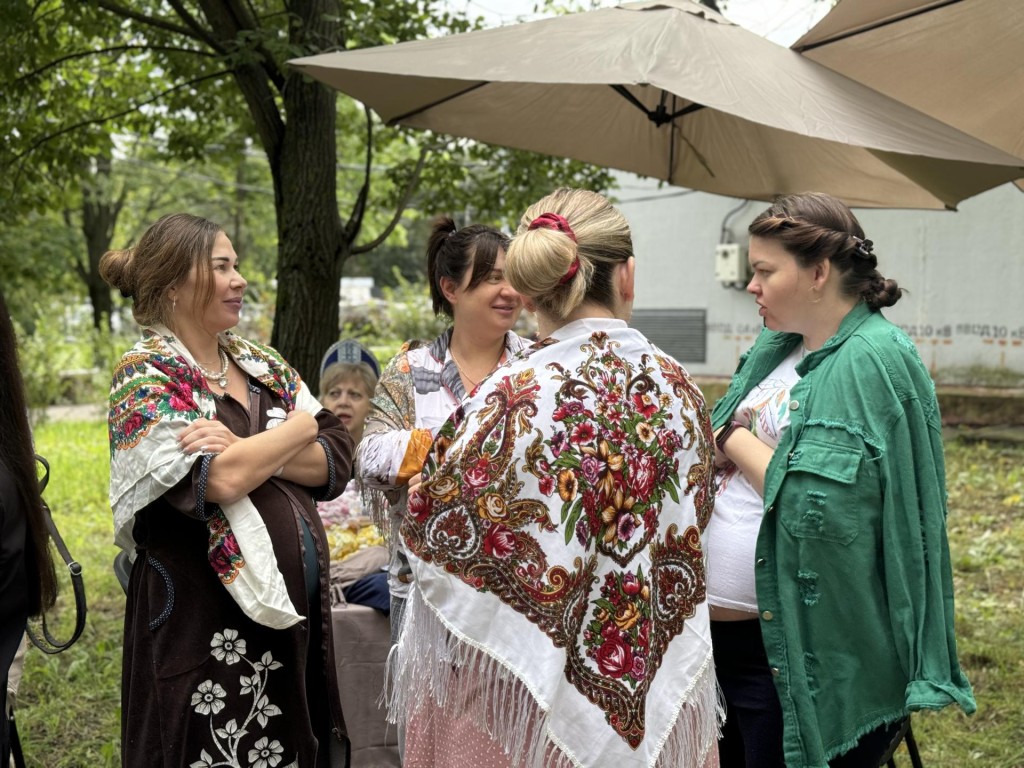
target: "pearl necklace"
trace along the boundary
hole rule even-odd
[[[197,362],[197,366],[202,374],[207,380],[214,381],[223,389],[226,389],[228,385],[227,373],[229,368],[229,359],[224,349],[218,346],[218,352],[221,364],[221,369],[219,373],[210,372],[203,366]]]

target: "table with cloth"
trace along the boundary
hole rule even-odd
[[[398,768],[401,764],[397,743],[397,729],[386,722],[386,708],[378,706],[385,679],[385,668],[391,644],[389,618],[381,612],[367,606],[347,602],[343,591],[365,575],[379,570],[387,561],[386,549],[377,530],[368,517],[362,515],[361,502],[354,482],[336,501],[318,505],[328,539],[331,561],[332,624],[339,691],[351,743],[351,768]]]
[[[390,649],[390,633],[388,617],[376,610],[365,606],[349,604],[336,606],[332,610],[334,645],[341,700],[352,749],[351,768],[398,768],[401,764],[398,751],[396,727],[386,722],[386,708],[378,708],[378,700],[384,684],[386,660]]]

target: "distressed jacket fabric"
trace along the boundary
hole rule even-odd
[[[940,418],[934,386],[911,340],[879,313],[860,303],[846,316],[835,335],[796,366],[802,378],[790,392],[791,423],[773,455],[765,477],[765,514],[757,541],[755,570],[761,629],[783,711],[785,764],[802,768],[825,768],[829,759],[851,748],[862,735],[913,710],[938,709],[955,702],[969,715],[976,707],[970,685],[959,667],[953,626],[954,600],[946,524],[946,488]],[[741,359],[731,385],[712,413],[714,430],[729,422],[739,401],[801,341],[800,335],[765,330]]]

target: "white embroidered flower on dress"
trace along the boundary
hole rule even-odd
[[[241,698],[234,694],[234,685],[229,683],[232,694],[228,710],[227,692],[221,685],[209,679],[200,684],[192,697],[192,704],[197,714],[209,717],[209,736],[218,757],[214,758],[209,750],[201,750],[200,759],[190,763],[189,768],[240,768],[244,765],[250,768],[299,768],[297,758],[287,766],[281,765],[285,749],[291,749],[286,739],[285,744],[262,735],[257,727],[265,728],[271,717],[284,714],[280,707],[271,703],[267,691],[271,671],[283,668],[283,664],[275,660],[269,651],[263,653],[257,662],[247,658],[247,643],[239,637],[237,630],[226,628],[215,633],[211,641],[211,655],[227,666],[241,662],[252,668],[252,674],[238,676]],[[223,710],[227,721],[222,724],[215,722],[215,716]],[[231,716],[243,712],[249,711],[240,718]],[[248,753],[248,762],[243,758]]]
[[[272,768],[277,765],[282,760],[283,748],[277,740],[270,741],[267,737],[263,737],[256,742],[253,749],[249,749],[248,756],[252,768]]]
[[[222,686],[208,679],[200,684],[197,692],[193,693],[191,703],[197,713],[204,715],[212,713],[217,715],[226,704],[221,700],[226,697],[226,692]]]
[[[258,675],[251,676],[241,675],[240,680],[241,689],[240,692],[242,696],[257,692],[259,688],[260,682]]]
[[[267,424],[266,429],[271,429],[278,426],[285,421],[287,417],[287,412],[282,408],[278,407],[274,407],[267,410],[268,421]]]
[[[273,660],[272,654],[268,651],[263,654],[260,661],[254,663],[253,668],[258,672],[266,670],[275,670],[281,668],[283,665],[279,662]]]
[[[236,720],[233,718],[227,722],[223,728],[219,728],[215,730],[215,734],[222,739],[233,739],[237,740],[247,735],[247,731],[238,727]]]
[[[238,639],[238,630],[225,629],[223,633],[217,632],[211,641],[211,654],[219,661],[223,661],[229,665],[237,663],[246,652],[246,643],[244,639]]]
[[[283,714],[279,707],[269,702],[268,696],[261,696],[254,706],[254,712],[258,721],[262,727],[266,727],[269,717]]]

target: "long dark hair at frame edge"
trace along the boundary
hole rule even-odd
[[[31,432],[29,424],[24,385],[18,366],[17,346],[13,326],[2,291],[0,291],[0,392],[4,393],[0,403],[0,461],[10,472],[20,508],[24,510],[27,518],[27,536],[25,552],[25,565],[28,576],[28,601],[29,615],[38,616],[54,604],[57,591],[57,581],[38,483]]]

